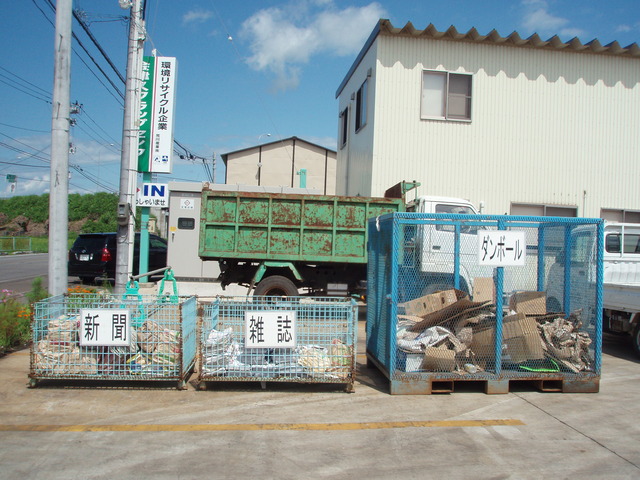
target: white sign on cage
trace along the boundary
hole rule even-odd
[[[81,316],[79,328],[80,346],[127,346],[131,344],[130,311],[126,309],[81,309]]]
[[[245,311],[245,348],[296,348],[296,311]]]
[[[478,265],[497,266],[524,266],[526,259],[526,243],[524,231],[515,231],[496,230],[492,231],[483,231],[478,233]]]

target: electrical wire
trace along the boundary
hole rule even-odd
[[[0,122],[0,126],[1,125],[8,127],[25,131],[27,131],[39,133],[50,133],[50,130],[38,130],[25,128],[7,124]]]

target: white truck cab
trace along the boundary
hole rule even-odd
[[[410,230],[405,233],[405,246],[413,249],[412,255],[420,271],[420,277],[418,281],[425,284],[421,294],[424,295],[454,287],[455,237],[455,229],[453,225],[426,224],[414,226],[414,231]],[[467,226],[463,225],[460,230],[459,246],[460,250],[460,280],[458,288],[471,294],[473,286],[473,279],[477,277],[491,277],[494,269],[477,266],[478,227],[471,225]],[[421,196],[407,204],[407,212],[433,214],[477,215],[478,211],[470,201],[461,198],[432,196]]]
[[[631,334],[636,352],[640,356],[640,224],[616,223],[606,222],[604,226],[603,281],[603,326],[605,330]],[[592,229],[577,228],[573,231],[571,241],[575,244],[586,241],[594,247],[588,250],[577,248],[570,261],[572,289],[577,292],[586,292],[595,285],[596,265],[595,243],[592,237],[594,233]],[[547,287],[547,303],[549,311],[562,311],[563,295],[561,286],[563,285],[565,259],[561,254],[550,268]],[[572,297],[572,303],[581,299]]]

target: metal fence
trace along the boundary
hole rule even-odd
[[[141,295],[118,297],[107,294],[69,294],[49,298],[34,305],[30,373],[30,386],[36,386],[39,380],[100,380],[177,381],[177,388],[183,388],[195,365],[196,349],[197,297],[181,298],[174,302],[168,302],[158,297]]]
[[[487,393],[507,393],[510,380],[534,380],[542,390],[572,392],[598,392],[601,367],[602,324],[603,223],[600,219],[401,213],[380,217],[369,222],[368,308],[367,319],[367,360],[378,367],[389,378],[391,394],[451,392],[459,381],[484,381]]]
[[[9,253],[12,252],[31,251],[32,247],[32,237],[23,237],[15,236],[13,237],[0,237],[0,253],[5,252]]]
[[[346,391],[352,392],[356,368],[357,326],[357,304],[351,299],[328,297],[219,297],[205,306],[199,334],[200,344],[198,367],[199,373],[198,382],[200,388],[206,388],[206,382],[223,381],[296,382],[301,383],[334,383],[345,384]]]

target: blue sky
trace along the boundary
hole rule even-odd
[[[577,36],[584,44],[596,38],[604,45],[616,40],[623,47],[640,42],[640,5],[637,0],[515,0],[507,1],[477,0],[420,1],[254,0],[232,1],[212,0],[147,0],[145,55],[156,49],[159,55],[177,57],[178,63],[175,138],[194,155],[211,161],[212,155],[218,156],[216,182],[225,179],[219,155],[269,141],[295,136],[335,149],[338,121],[336,90],[379,18],[389,18],[394,26],[403,26],[409,21],[420,30],[431,23],[441,31],[453,26],[461,33],[474,27],[483,35],[494,29],[504,36],[516,31],[524,38],[536,33],[545,40],[556,34],[565,42]],[[54,16],[51,6],[56,0],[3,1],[0,20],[4,49],[0,55],[0,196],[39,194],[49,191],[49,164],[53,62]],[[73,45],[71,98],[84,106],[71,133],[75,152],[70,158],[71,169],[70,192],[118,191],[122,121],[122,100],[117,91],[124,92],[124,86],[75,19],[72,30],[107,75],[107,81],[77,41]],[[119,8],[117,0],[74,0],[74,6],[122,76],[126,69],[128,12]],[[175,160],[173,174],[159,175],[158,182],[174,180],[198,181],[207,179],[202,160]],[[9,174],[18,176],[14,193],[5,177]]]

